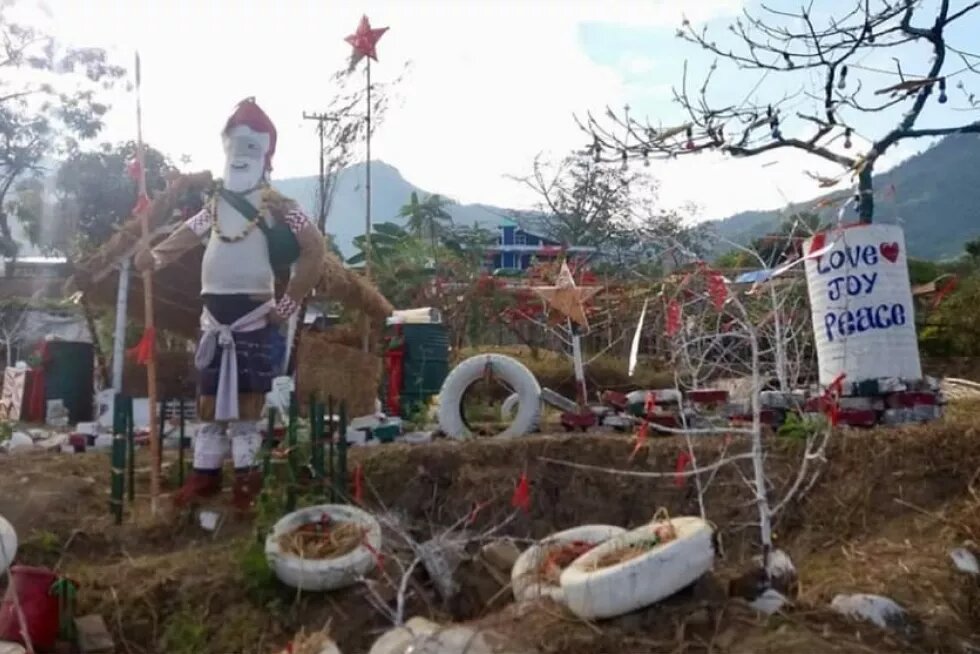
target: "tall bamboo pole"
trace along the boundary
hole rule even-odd
[[[147,378],[151,463],[150,489],[151,505],[151,514],[157,515],[160,489],[161,455],[161,447],[157,411],[157,374],[155,339],[154,335],[146,362]],[[147,198],[144,144],[142,136],[141,82],[140,59],[137,51],[135,61],[135,78],[137,126],[137,159],[139,167],[139,198]],[[152,270],[143,271],[145,334],[153,335],[155,330]],[[141,207],[140,217],[142,237],[145,248],[150,246],[149,205],[144,201],[137,205]]]

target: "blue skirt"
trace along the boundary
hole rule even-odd
[[[239,416],[242,420],[259,419],[265,399],[265,395],[271,390],[273,380],[282,370],[282,354],[275,358],[276,344],[285,342],[277,326],[270,325],[258,330],[234,334],[238,374]],[[263,303],[247,295],[204,295],[203,299],[206,307],[219,323],[229,325]],[[220,368],[221,350],[219,346],[214,357],[205,369],[199,371],[199,415],[202,420],[212,420],[214,413],[214,397],[217,392]]]

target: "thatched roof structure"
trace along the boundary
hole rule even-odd
[[[200,298],[200,269],[203,250],[203,245],[187,253],[166,268],[153,274],[155,321],[158,328],[193,338],[197,336],[202,305]],[[91,304],[115,307],[121,263],[135,253],[140,245],[141,225],[135,218],[126,222],[108,242],[87,258],[75,263],[73,274],[65,284],[66,295],[80,290]],[[356,273],[345,268],[337,257],[328,253],[324,268],[324,274],[317,287],[317,294],[362,312],[374,321],[382,321],[393,312],[393,307],[374,286]],[[166,189],[154,198],[149,211],[151,243],[155,244],[165,239],[180,222],[176,215],[180,199],[190,192],[203,192],[211,183],[210,172],[177,177]],[[127,309],[130,320],[142,323],[144,312],[143,284],[141,274],[134,269],[130,279]],[[277,280],[277,293],[284,289],[286,280]]]

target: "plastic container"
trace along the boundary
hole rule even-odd
[[[20,606],[23,612],[28,634],[35,650],[44,651],[54,649],[59,633],[59,598],[50,590],[59,577],[49,569],[14,565],[10,570],[12,582],[0,604],[0,640],[25,643],[18,618],[14,596],[15,587]]]

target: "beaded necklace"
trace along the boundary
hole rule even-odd
[[[221,182],[219,181],[215,192],[212,196],[209,206],[209,211],[212,225],[212,229],[221,241],[227,243],[231,243],[240,241],[246,238],[258,225],[258,220],[266,220],[270,215],[268,210],[268,206],[272,191],[271,187],[266,183],[262,183],[259,188],[261,188],[260,201],[258,208],[258,216],[256,220],[246,220],[246,226],[239,234],[230,236],[223,233],[220,228],[218,217],[218,200],[221,195],[217,192],[221,187]]]

